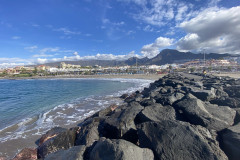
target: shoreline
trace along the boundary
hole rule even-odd
[[[0,154],[0,158],[2,156],[5,156],[9,158],[11,157],[12,158],[22,149],[26,147],[37,147],[37,146],[34,142],[41,137],[41,136],[43,133],[40,135],[33,135],[27,138],[29,139],[27,140],[24,138],[25,137],[21,138],[10,140],[3,142],[1,146],[0,146],[2,153]],[[151,76],[150,78],[145,76],[144,75],[138,76],[140,75],[132,77],[123,76],[119,77],[119,76],[94,76],[84,76],[84,78],[102,78],[108,80],[121,78],[119,79],[129,79],[131,82],[131,79],[138,79],[144,81],[159,79],[157,76]],[[79,122],[78,120],[75,124],[67,125],[63,124],[59,125],[59,127],[70,128],[75,126],[81,122],[85,119],[90,116],[96,112],[100,111],[98,110],[97,109],[94,113],[92,112],[86,113],[83,115],[81,115],[85,118],[82,118]],[[99,100],[99,102],[104,101],[108,101],[110,105],[106,105],[102,108],[99,110],[103,110],[103,109],[108,107],[113,104],[112,100],[116,99],[116,98],[120,100],[119,97],[120,95],[116,97],[107,97],[110,95],[105,95],[103,100]],[[50,112],[47,114],[52,115],[54,114],[51,112],[57,112],[61,107],[58,110],[58,107],[57,106],[47,112]],[[54,77],[54,79],[69,78],[64,76],[65,77]],[[138,90],[139,90],[139,87],[137,87],[134,91],[130,92],[133,93]],[[32,123],[30,124],[36,123],[41,117],[39,118],[37,115],[38,119],[36,120]],[[19,126],[18,123],[10,126],[10,129],[12,128],[11,126]],[[15,150],[14,149],[16,144],[18,144],[17,146],[17,150]],[[64,113],[66,112],[70,114],[70,111],[66,110]],[[7,150],[3,148],[7,147],[5,146],[9,146]],[[47,77],[49,78],[44,78],[47,79],[51,79],[51,77]],[[79,77],[70,77],[73,78],[81,78]],[[89,114],[86,118],[85,114]],[[27,132],[31,133],[35,133],[31,131],[32,132],[27,131]],[[74,112],[72,112],[71,115],[74,115]],[[117,103],[119,103],[115,100],[114,102]],[[83,105],[81,104],[77,104],[77,106],[79,105]],[[54,108],[57,108],[57,109],[54,110]],[[6,152],[8,151],[12,151],[10,152]],[[143,86],[142,90],[144,88]],[[5,130],[4,128],[3,132]],[[14,130],[18,131],[15,129],[14,129]],[[13,152],[12,152],[13,150],[15,151]],[[28,79],[30,78],[25,78]],[[39,79],[41,78],[36,78]]]
[[[126,157],[139,157],[139,159],[175,159],[183,158],[188,159],[238,159],[240,149],[236,150],[237,146],[240,141],[239,135],[240,121],[239,117],[240,113],[238,104],[240,104],[239,93],[239,89],[240,79],[237,80],[232,78],[214,76],[209,74],[204,78],[200,75],[182,73],[180,74],[170,74],[156,81],[142,91],[128,96],[124,95],[120,97],[127,103],[117,106],[110,106],[85,119],[82,123],[71,129],[57,128],[53,128],[41,137],[40,142],[37,148],[23,150],[18,154],[21,158],[29,156],[48,160],[64,158],[73,159],[106,159],[109,157],[119,157],[119,152]],[[228,100],[226,103],[223,97]],[[227,104],[222,105],[223,101]],[[128,152],[130,148],[132,152]]]
[[[111,74],[93,75],[66,75],[48,76],[42,76],[24,77],[0,77],[0,80],[16,80],[33,79],[60,79],[64,78],[69,79],[79,78],[86,79],[91,79],[91,78],[95,79],[99,78],[108,79],[120,78],[127,79],[140,79],[153,80],[157,80],[167,75],[168,73],[166,74]],[[240,74],[238,73],[232,73],[228,72],[230,73],[211,73],[207,75],[213,75],[219,77],[228,77],[238,79],[240,78]]]
[[[0,77],[0,81],[1,79],[6,80],[13,80],[30,79],[51,79],[68,78],[104,78],[111,79],[115,78],[132,79],[138,79],[155,80],[159,80],[157,79],[161,78],[167,74],[104,74],[102,75],[68,75],[50,76],[43,76],[25,77]]]
[[[152,73],[149,77],[149,75],[142,75],[109,75],[99,75],[81,76],[63,76],[55,77],[57,76],[49,77],[45,78],[47,77],[41,78],[43,77],[33,78],[34,79],[53,79],[70,78],[104,78],[108,79],[117,78],[131,79],[135,79],[156,80],[166,75],[152,75]],[[233,78],[240,78],[240,75],[236,75],[233,77],[234,75],[235,74],[218,74],[214,76],[228,76]],[[39,136],[35,136],[34,138],[33,136],[29,142],[29,143],[28,147],[33,145],[33,142],[39,138],[41,137]],[[20,141],[15,141],[14,139],[13,143],[17,143],[19,142],[23,143],[22,140],[25,140],[23,139],[18,140]],[[69,129],[70,127],[74,127],[72,126],[67,127],[63,125],[59,127],[65,127]],[[85,118],[80,121],[83,121],[88,118],[86,116]],[[109,107],[110,106],[105,106],[105,108]],[[100,111],[104,110],[104,108],[100,110]],[[28,78],[22,78],[25,79],[30,79]],[[36,144],[33,146],[37,147]],[[92,116],[90,115],[89,115],[90,117]],[[1,159],[1,154],[0,157]],[[30,142],[31,140],[31,144]]]

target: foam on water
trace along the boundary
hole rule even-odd
[[[148,80],[130,79],[89,79],[89,83],[93,83],[97,80],[111,81],[115,81],[119,83],[130,87],[119,89],[113,89],[117,91],[112,92],[106,91],[106,95],[98,91],[95,95],[95,92],[89,92],[92,94],[86,93],[88,95],[84,97],[82,93],[78,96],[63,98],[57,95],[63,92],[62,91],[66,94],[70,93],[76,89],[74,85],[67,93],[65,90],[51,90],[54,94],[52,102],[60,100],[62,103],[55,105],[44,106],[42,111],[38,114],[28,114],[31,116],[22,116],[25,118],[19,119],[16,123],[10,124],[0,129],[0,155],[10,156],[14,156],[17,152],[23,148],[28,147],[35,147],[34,141],[36,141],[42,135],[52,128],[58,126],[66,128],[72,127],[77,125],[84,119],[92,115],[102,109],[107,107],[112,104],[116,104],[118,105],[122,103],[122,99],[116,98],[125,93],[131,94],[137,90],[141,90],[149,85],[152,81]],[[63,80],[63,81],[68,82],[69,79],[52,79],[51,81],[45,80],[32,80],[27,83],[33,83],[42,82],[49,83],[52,81],[53,84],[58,83]],[[0,107],[0,112],[5,110]],[[75,79],[75,81],[81,81],[81,79]],[[24,82],[24,80],[20,80],[17,82]],[[46,94],[40,90],[41,94]],[[81,91],[85,94],[85,90]],[[19,101],[23,99],[17,99]],[[22,104],[25,103],[21,101]],[[69,81],[73,81],[72,79]],[[125,85],[130,84],[132,85]],[[1,93],[1,86],[0,91]],[[0,104],[1,107],[1,101]]]
[[[92,115],[98,111],[112,104],[116,104],[118,105],[122,103],[122,100],[115,97],[118,97],[125,93],[129,94],[136,91],[136,90],[140,90],[148,86],[151,81],[150,80],[128,79],[119,79],[102,79],[100,80],[114,81],[118,81],[122,83],[134,83],[135,85],[124,90],[121,90],[117,92],[106,95],[100,96],[92,95],[85,97],[80,97],[73,100],[56,106],[38,115],[39,116],[29,117],[23,119],[16,124],[13,124],[3,128],[4,129],[0,129],[0,140],[2,143],[11,140],[15,140],[20,138],[25,139],[31,135],[34,136],[38,135],[39,136],[45,133],[52,128],[58,126],[65,127],[74,126],[81,122],[84,119]],[[51,80],[57,81],[57,79],[53,79]]]

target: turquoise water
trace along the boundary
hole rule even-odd
[[[103,108],[108,106],[113,103],[120,103],[119,99],[113,98],[125,93],[129,93],[147,86],[152,81],[144,80],[112,79],[111,80],[103,79],[39,79],[37,80],[0,80],[0,141],[4,142],[11,139],[23,138],[31,133],[40,135],[49,129],[55,126],[70,125],[74,124],[86,117]]]

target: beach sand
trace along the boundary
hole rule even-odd
[[[132,79],[138,79],[155,80],[159,80],[157,79],[161,78],[167,74],[104,74],[102,75],[68,75],[50,76],[41,76],[27,77],[9,78],[0,78],[3,79],[43,79],[66,78],[108,78],[112,79],[115,78]]]
[[[240,73],[223,73],[219,74],[212,74],[215,76],[220,76],[223,77],[221,76],[234,78],[236,79],[239,79],[240,77]]]

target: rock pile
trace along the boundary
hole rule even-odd
[[[83,160],[87,159],[94,160],[126,160],[130,159],[145,160],[157,159],[166,160],[186,160],[190,159],[201,160],[224,160],[228,159],[235,160],[240,159],[240,80],[228,78],[216,77],[210,75],[203,79],[201,76],[185,74],[170,74],[150,84],[149,88],[145,88],[142,92],[138,91],[131,95],[124,95],[120,97],[126,102],[120,106],[111,106],[98,112],[92,116],[86,119],[77,127],[69,129],[58,128],[54,128],[46,133],[39,141],[39,145],[37,149],[37,155],[38,159],[54,160]]]

